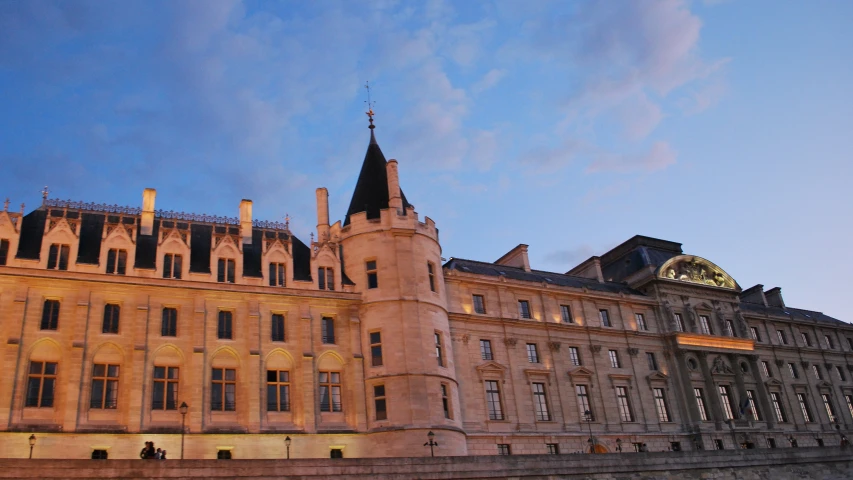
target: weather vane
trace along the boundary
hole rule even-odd
[[[367,81],[365,85],[367,92],[367,99],[365,102],[368,107],[368,111],[365,113],[368,115],[370,124],[369,128],[374,129],[373,121],[373,117],[374,113],[372,108],[376,103],[371,101],[370,92],[369,81]]]

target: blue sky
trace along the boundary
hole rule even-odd
[[[332,219],[343,218],[368,143],[364,82],[370,80],[376,107],[376,135],[386,157],[400,161],[401,184],[420,215],[437,220],[445,256],[493,261],[518,243],[529,244],[532,267],[560,272],[639,233],[681,242],[686,252],[706,257],[728,271],[745,288],[758,283],[782,287],[787,305],[818,310],[850,322],[841,288],[850,284],[853,124],[852,2],[700,1],[573,2],[565,1],[270,2],[256,1],[30,1],[0,1],[0,195],[35,208],[42,187],[49,184],[53,197],[139,206],[143,187],[158,188],[157,208],[236,216],[240,198],[253,199],[257,219],[280,220],[289,212],[295,233],[306,240],[316,222],[314,188],[328,187]]]

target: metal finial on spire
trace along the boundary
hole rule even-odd
[[[42,192],[43,202],[44,203],[45,203],[48,197],[49,191],[48,186],[45,186]]]
[[[4,206],[4,212],[8,212],[8,208],[10,203],[10,199],[8,197],[5,199]]]
[[[368,115],[370,124],[369,127],[372,131],[375,127],[373,124],[373,117],[374,113],[372,108],[376,103],[371,101],[369,82],[370,81],[366,81],[365,87],[367,91],[367,95],[368,99],[364,102],[368,105],[368,111],[365,113]]]

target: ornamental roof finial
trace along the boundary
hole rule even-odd
[[[369,129],[373,130],[375,127],[373,124],[373,119],[374,113],[372,108],[376,103],[371,101],[369,82],[368,80],[365,85],[367,92],[367,99],[365,102],[368,107],[368,111],[364,112],[369,116]]]

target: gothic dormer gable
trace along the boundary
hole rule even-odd
[[[47,235],[52,235],[63,236],[69,241],[78,237],[77,224],[76,222],[70,222],[65,218],[49,218],[47,230]]]
[[[10,212],[3,210],[5,211],[0,211],[0,232],[7,233],[5,234],[15,233],[15,234],[19,233],[20,223],[19,217],[14,218],[8,213]]]
[[[241,250],[238,243],[233,239],[231,235],[224,235],[218,236],[214,239],[214,256],[223,256],[236,257]]]
[[[182,231],[176,228],[168,229],[160,229],[160,239],[159,246],[166,246],[167,243],[173,243],[171,246],[182,248],[188,248],[188,231]]]
[[[120,246],[134,244],[132,233],[128,229],[128,228],[120,223],[116,224],[109,224],[105,225],[103,233],[104,237],[104,243],[116,246]]]

